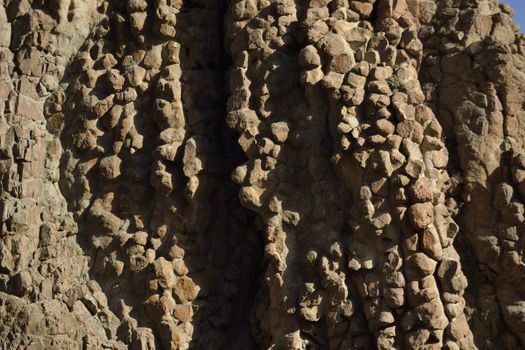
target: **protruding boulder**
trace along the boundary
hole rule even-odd
[[[434,217],[434,209],[432,203],[427,202],[425,203],[417,203],[412,205],[409,209],[409,214],[410,220],[416,229],[422,230],[426,228],[433,223]]]

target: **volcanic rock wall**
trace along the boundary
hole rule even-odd
[[[525,345],[525,209],[525,39],[512,22],[512,8],[493,0],[0,0],[0,203],[2,224],[0,246],[0,349],[522,349]]]

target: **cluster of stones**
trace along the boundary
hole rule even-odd
[[[367,348],[368,338],[365,321],[360,313],[354,313],[354,307],[346,281],[346,270],[342,240],[343,213],[348,197],[345,190],[340,190],[335,174],[330,168],[330,154],[329,135],[322,115],[316,115],[306,102],[303,89],[298,87],[300,72],[297,65],[297,49],[298,25],[301,14],[294,1],[240,1],[231,3],[227,19],[230,24],[227,39],[234,62],[230,72],[230,98],[228,102],[227,124],[240,134],[239,142],[249,161],[235,170],[231,178],[242,187],[239,193],[242,204],[257,212],[265,224],[265,253],[268,263],[265,273],[266,290],[258,306],[256,335],[263,346],[291,349],[304,349],[309,346],[324,348]],[[314,107],[323,105],[320,99]]]
[[[452,182],[446,171],[448,153],[441,139],[441,126],[426,104],[418,79],[418,66],[424,51],[418,36],[420,23],[429,20],[437,7],[430,1],[416,4],[403,1],[310,1],[307,8],[298,9],[293,1],[242,1],[234,2],[230,13],[233,28],[243,28],[231,36],[230,49],[235,62],[230,75],[229,125],[241,134],[239,143],[250,160],[234,172],[233,179],[242,186],[240,196],[243,204],[260,214],[266,224],[266,253],[270,262],[266,274],[269,297],[263,303],[267,309],[261,323],[263,331],[268,326],[265,342],[299,350],[316,344],[322,348],[431,348],[470,349],[473,343],[464,312],[466,280],[462,273],[458,255],[451,244],[459,228],[451,218],[456,209],[455,201],[446,197],[445,192]],[[375,345],[368,342],[368,331],[375,332]],[[370,16],[375,8],[379,23],[371,23]],[[300,88],[289,82],[299,79]],[[293,61],[298,60],[299,73]],[[300,282],[295,271],[301,271]],[[342,184],[334,188],[334,180]]]
[[[105,281],[104,288],[119,320],[119,339],[133,347],[147,350],[159,344],[168,349],[187,349],[192,342],[196,347],[233,341],[224,331],[239,319],[246,318],[249,310],[238,310],[245,299],[252,298],[254,279],[250,269],[259,254],[255,251],[245,256],[239,254],[255,249],[253,230],[243,228],[250,220],[238,202],[234,186],[224,186],[224,179],[228,179],[236,156],[224,143],[228,131],[218,112],[222,102],[220,40],[218,30],[220,23],[220,2],[189,1],[184,7],[182,1],[159,1],[154,4],[136,0],[105,2],[105,14],[70,66],[71,81],[65,91],[58,91],[48,102],[50,123],[61,137],[65,150],[63,159],[61,189],[81,226],[80,234],[95,258],[91,268],[99,280]],[[197,308],[201,315],[199,321],[192,317]],[[227,298],[239,300],[238,304],[226,302]],[[214,258],[208,265],[205,257],[210,255]],[[236,342],[246,341],[245,337],[237,337]],[[237,252],[227,257],[227,251]],[[242,327],[250,326],[244,320]]]
[[[441,126],[430,109],[424,105],[425,99],[419,84],[417,70],[423,47],[417,36],[420,22],[425,20],[404,1],[385,1],[377,6],[378,28],[386,30],[373,33],[361,30],[361,38],[355,29],[352,36],[357,64],[349,69],[339,88],[325,84],[331,109],[330,124],[337,126],[332,139],[339,140],[332,160],[341,175],[349,184],[358,202],[350,213],[349,224],[354,235],[349,245],[349,268],[356,271],[364,286],[360,291],[370,329],[377,333],[377,347],[385,349],[397,347],[418,349],[425,346],[432,348],[467,349],[473,346],[463,309],[465,303],[462,296],[467,284],[460,267],[459,257],[451,244],[458,230],[449,211],[455,209],[455,201],[446,199],[444,190],[449,186],[450,178],[444,169],[448,161],[448,153],[441,139]],[[337,56],[325,51],[326,65],[330,70],[330,64]],[[431,2],[414,4],[420,9],[432,10]],[[357,28],[367,28],[366,24],[358,24]],[[333,73],[328,72],[323,80]]]
[[[20,349],[75,348],[81,346],[92,349],[99,348],[124,349],[124,345],[116,340],[116,317],[110,310],[106,298],[97,282],[88,278],[88,261],[76,240],[76,224],[58,187],[60,162],[62,150],[59,140],[46,129],[44,101],[57,91],[68,60],[82,43],[99,15],[94,2],[88,1],[69,9],[71,22],[64,18],[60,7],[50,12],[33,8],[28,0],[0,2],[0,108],[0,145],[2,156],[0,162],[1,194],[0,289],[0,349]],[[70,31],[67,36],[61,35],[59,29]]]
[[[220,349],[519,349],[525,342],[525,266],[522,234],[525,229],[525,78],[525,37],[517,35],[511,8],[494,0],[61,0],[0,0],[0,349]],[[227,53],[223,51],[222,25]]]
[[[523,37],[516,34],[518,27],[512,23],[513,10],[508,6],[495,1],[472,1],[457,3],[437,0],[436,16],[421,26],[419,35],[424,44],[425,51],[422,69],[422,78],[429,105],[436,112],[449,144],[452,160],[448,167],[457,173],[453,182],[462,184],[455,191],[460,193],[464,205],[459,218],[464,236],[468,242],[461,251],[464,258],[471,261],[464,270],[471,285],[468,305],[477,346],[484,349],[501,348],[512,349],[525,340],[525,328],[520,310],[524,296],[522,279],[525,271],[520,237],[523,230],[523,195],[520,190],[520,163],[524,149],[522,126],[525,122],[522,112],[524,93],[520,70],[525,66],[523,55]]]
[[[241,348],[252,348],[248,318],[258,276],[253,273],[260,255],[250,213],[239,205],[237,190],[228,178],[239,155],[220,112],[223,101],[223,61],[219,31],[223,2],[181,1],[84,1],[79,4],[61,1],[50,15],[28,0],[0,2],[0,101],[1,131],[2,225],[0,291],[1,348],[45,348],[178,349],[216,347],[229,343]],[[194,310],[199,310],[199,319],[194,318]],[[245,329],[241,338],[235,332]]]
[[[152,165],[151,155],[154,151],[157,126],[153,118],[145,118],[152,109],[155,84],[165,65],[162,56],[164,44],[145,42],[144,27],[145,18],[140,19],[147,7],[146,1],[114,2],[106,10],[108,14],[98,25],[92,37],[87,40],[69,68],[74,78],[66,90],[58,93],[68,98],[57,97],[50,106],[52,110],[61,110],[59,120],[63,119],[62,139],[65,151],[61,188],[69,203],[69,207],[81,221],[81,234],[89,243],[89,248],[94,250],[93,272],[101,279],[105,275],[112,292],[109,296],[120,320],[119,336],[127,344],[141,348],[147,348],[154,343],[154,335],[150,328],[156,329],[165,347],[181,348],[191,340],[192,328],[190,322],[193,312],[190,302],[197,296],[198,288],[187,275],[188,269],[182,259],[184,251],[165,237],[172,232],[171,222],[178,222],[165,212],[160,215],[150,208],[149,203],[154,200],[168,207],[172,204],[169,197],[172,187],[171,174],[166,173],[162,163]],[[148,327],[138,327],[137,317],[142,323],[141,307],[151,316],[151,321],[143,323]],[[156,252],[168,245],[169,261]],[[151,187],[166,195],[160,197]],[[150,169],[153,165],[157,168],[150,176]],[[131,16],[129,22],[124,14]],[[183,289],[181,293],[174,292]]]

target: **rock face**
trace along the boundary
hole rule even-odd
[[[293,349],[427,349],[525,349],[525,38],[512,21],[513,9],[492,0],[0,0],[0,349]]]

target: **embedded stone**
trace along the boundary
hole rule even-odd
[[[323,86],[328,89],[339,89],[342,85],[344,77],[344,74],[342,74],[334,72],[329,72],[322,80]]]
[[[418,271],[424,276],[432,275],[436,268],[437,262],[429,257],[423,253],[416,253],[407,258],[410,262],[410,266],[414,268]]]
[[[364,88],[366,83],[366,77],[353,73],[349,73],[347,77],[345,82],[351,87],[354,88]]]
[[[385,119],[380,119],[376,121],[376,126],[379,132],[384,136],[389,136],[393,134],[395,130],[395,126],[389,121]]]
[[[514,190],[509,184],[505,183],[500,183],[496,188],[494,196],[494,205],[497,209],[501,210],[509,206],[511,202],[513,196]]]
[[[369,92],[383,94],[388,96],[392,95],[392,92],[387,82],[377,80],[375,81],[371,81],[369,82],[367,87]]]
[[[416,143],[421,143],[424,136],[422,127],[419,123],[414,120],[405,120],[398,124],[396,128],[397,134],[403,137],[411,140]]]
[[[432,258],[439,261],[443,255],[443,251],[439,237],[437,231],[433,225],[429,225],[423,232],[423,234],[421,242],[424,252]]]
[[[121,167],[122,161],[117,155],[113,155],[104,158],[101,160],[99,165],[101,177],[106,180],[115,180],[120,176],[121,172]]]
[[[298,59],[299,59],[299,64],[303,67],[309,69],[315,68],[321,65],[321,59],[318,53],[316,48],[312,45],[309,45],[305,47],[300,51]]]
[[[432,185],[430,181],[427,177],[421,177],[416,180],[414,184],[412,184],[409,188],[410,199],[415,203],[419,203],[430,202],[433,200]]]
[[[288,123],[284,122],[277,122],[271,124],[271,131],[275,141],[281,143],[285,142],[286,141],[288,137],[289,129]]]
[[[411,222],[416,229],[422,230],[426,228],[433,223],[434,217],[434,208],[432,203],[417,203],[410,206],[409,211],[409,217]]]
[[[376,67],[371,70],[370,75],[371,79],[373,80],[380,81],[384,81],[391,77],[393,75],[393,71],[392,67],[388,66],[384,67]]]
[[[337,73],[344,74],[348,72],[352,69],[355,64],[355,59],[353,54],[349,52],[343,53],[335,56],[331,59],[328,67],[329,71],[332,71]]]
[[[348,52],[349,48],[347,43],[345,41],[342,36],[328,32],[319,40],[318,45],[324,54],[331,58],[333,58],[337,56]]]

